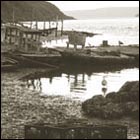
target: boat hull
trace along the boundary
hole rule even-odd
[[[9,55],[12,56],[10,57],[18,61],[21,67],[48,67],[57,68],[57,65],[58,67],[60,63],[61,65],[61,56],[59,55],[60,56],[56,55],[48,55],[44,54],[46,55],[41,54],[43,55],[37,54],[16,54],[16,55],[14,54]]]
[[[112,66],[121,65],[119,66],[125,65],[123,66],[130,65],[138,65],[136,59],[133,57],[127,57],[121,56],[123,57],[115,56],[95,56],[88,54],[81,54],[69,52],[62,52],[61,54],[63,58],[64,63],[67,65],[74,65],[89,66]]]

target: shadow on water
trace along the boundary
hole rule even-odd
[[[128,65],[124,67],[125,66],[119,65],[121,66],[116,65],[118,66],[113,65],[115,66],[91,66],[93,67],[89,66],[88,67],[86,66],[81,66],[77,65],[79,66],[65,66],[61,67],[58,69],[51,70],[46,72],[42,72],[42,71],[40,72],[38,71],[28,75],[22,78],[22,80],[25,79],[33,79],[45,77],[49,78],[56,77],[60,77],[62,73],[71,74],[75,75],[76,74],[82,74],[84,73],[88,75],[89,76],[91,76],[93,72],[105,72],[103,73],[110,72],[119,71],[123,69],[135,68],[139,68],[136,66]]]
[[[137,73],[138,69],[136,68],[128,67],[124,69],[124,67],[114,67],[110,67],[102,66],[100,67],[96,67],[91,69],[86,67],[87,68],[79,67],[67,67],[59,69],[48,71],[38,71],[28,75],[22,78],[21,80],[25,81],[26,83],[27,88],[38,91],[42,94],[47,95],[59,95],[71,97],[74,99],[78,99],[83,100],[87,99],[93,96],[99,94],[103,94],[101,95],[106,96],[107,93],[111,91],[115,91],[120,88],[121,85],[128,80],[137,80]],[[132,73],[136,74],[132,77],[128,78],[129,77],[128,75]],[[127,71],[123,71],[123,69],[125,70]],[[123,77],[126,76],[125,78]]]
[[[102,72],[105,73],[110,72],[121,71],[119,70],[126,69],[131,69],[136,68],[138,67],[128,66],[127,66],[124,68],[124,66],[98,66],[94,67],[90,68],[92,67],[75,66],[70,66],[72,67],[62,67],[58,69],[54,69],[49,71],[39,71],[31,73],[30,74],[23,77],[22,78],[21,80],[30,79],[36,79],[46,77],[52,79],[50,78],[56,77],[60,77],[62,73],[64,73],[68,75],[75,75],[75,79],[76,79],[77,75],[76,77],[77,74],[88,74],[86,75],[91,76],[94,71],[94,73],[98,73]],[[68,78],[69,80],[69,77]]]

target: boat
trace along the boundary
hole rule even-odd
[[[135,64],[136,62],[136,61],[135,57],[131,57],[123,54],[117,55],[101,55],[97,53],[90,54],[90,53],[81,52],[75,51],[66,50],[62,52],[60,52],[62,56],[62,58],[65,64],[74,65],[91,66],[98,66],[98,65],[102,66],[106,65],[107,66],[124,65]]]
[[[5,65],[1,65],[1,71],[16,71],[17,67],[18,68],[16,65],[9,64]]]
[[[58,68],[59,66],[60,63],[61,65],[61,55],[53,54],[37,53],[9,53],[9,56],[14,59],[18,61],[21,65],[23,67],[45,67],[54,68]]]
[[[49,52],[48,48],[42,48],[41,38],[42,34],[43,31],[36,29],[31,29],[15,25],[15,24],[11,25],[6,25],[6,33],[5,41],[8,45],[10,49],[6,51],[8,52],[7,53],[3,53],[3,55],[10,58],[15,60],[19,62],[19,66],[22,67],[45,67],[54,68],[58,68],[58,66],[61,61],[61,55],[58,53],[53,53]],[[6,46],[4,43],[3,48],[6,48]],[[46,28],[45,33],[47,30]]]
[[[1,59],[2,57],[1,64],[1,70],[4,71],[16,71],[18,67],[18,62],[16,60],[6,57],[2,56]]]

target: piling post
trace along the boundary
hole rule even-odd
[[[6,28],[5,33],[5,39],[3,40],[7,41],[8,35],[7,31],[8,33],[8,28]]]
[[[67,50],[69,47],[69,42],[65,42],[67,43]]]
[[[38,28],[38,22],[36,20],[36,31]]]
[[[56,28],[55,37],[57,37],[57,33],[58,23],[58,15],[56,18]]]
[[[15,43],[17,41],[18,35],[17,36],[18,32],[18,29],[16,29],[15,32]]]
[[[9,44],[11,44],[12,40],[12,28],[9,28],[10,32],[9,39]]]
[[[24,45],[25,43],[25,51],[28,51],[28,34],[26,34],[25,38],[24,42],[25,40]]]
[[[51,21],[49,19],[49,29],[51,29]]]
[[[61,37],[63,34],[63,19],[61,19],[61,25],[62,23],[61,28]]]
[[[46,22],[44,20],[44,25],[43,29],[45,30],[46,26]]]
[[[77,44],[74,44],[74,50],[78,49],[77,48]]]
[[[40,43],[40,35],[38,35],[37,44],[36,48],[37,46],[37,52],[40,52],[40,46],[41,48]]]

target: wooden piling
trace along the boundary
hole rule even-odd
[[[58,15],[56,18],[56,28],[55,37],[57,37],[57,33],[58,23]]]
[[[67,50],[69,47],[69,42],[67,42]]]
[[[27,44],[28,40],[28,35],[27,33],[24,41],[25,51],[28,51],[28,42]]]
[[[12,42],[12,37],[11,39],[12,34],[12,30],[13,29],[9,28],[10,33],[9,36],[9,44],[13,43]]]
[[[36,31],[38,28],[38,22],[36,20]]]
[[[63,19],[61,19],[61,37],[63,34]]]
[[[51,21],[49,19],[49,29],[51,29]]]
[[[44,24],[43,28],[45,31],[46,26],[46,22],[44,20]]]

